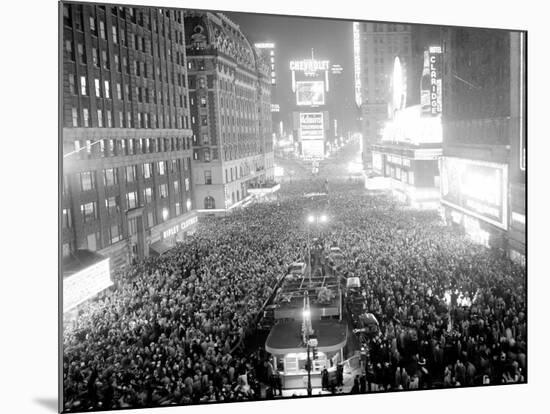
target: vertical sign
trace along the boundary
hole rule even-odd
[[[441,74],[442,52],[440,46],[431,46],[429,49],[429,62],[430,84],[430,114],[435,115],[442,113],[442,78]]]
[[[360,32],[360,22],[353,22],[353,37],[354,59],[354,72],[355,94],[355,98],[357,106],[360,107],[362,103],[361,88],[361,66],[360,43],[361,39]]]

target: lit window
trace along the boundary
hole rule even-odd
[[[94,78],[95,88],[95,93],[96,97],[101,98],[101,93],[100,80],[96,78],[95,80]]]
[[[98,123],[98,127],[103,127],[103,113],[101,109],[98,109],[97,111]]]
[[[112,26],[112,35],[113,41],[115,44],[118,43],[118,34],[116,26]]]
[[[111,196],[113,197],[106,198],[105,201],[105,205],[108,215],[113,215],[119,212],[119,197],[117,196]]]
[[[158,161],[158,171],[159,175],[164,175],[166,170],[166,166],[164,161],[160,161],[159,163]]]
[[[83,108],[83,126],[85,127],[89,127],[89,112],[87,108]]]
[[[126,178],[127,182],[134,182],[136,179],[136,166],[132,165],[133,166],[127,166],[126,169]]]
[[[121,228],[119,224],[114,225],[109,228],[109,233],[111,244],[115,243],[121,240],[122,239]]]
[[[70,210],[68,209],[63,209],[63,219],[62,224],[63,228],[68,228],[72,226],[72,222]]]
[[[167,184],[161,184],[159,187],[159,194],[161,198],[165,198],[169,195],[168,194]]]
[[[105,39],[105,27],[104,22],[100,20],[99,23],[100,33],[100,37],[103,39]]]
[[[144,197],[145,203],[151,203],[152,199],[152,188],[149,187],[144,189]]]
[[[81,212],[83,219],[84,222],[89,222],[95,220],[97,217],[97,211],[96,202],[92,202],[81,205]]]
[[[105,187],[116,185],[118,182],[117,177],[116,170],[112,168],[108,169],[104,169],[104,186],[107,186]]]
[[[205,170],[204,173],[205,180],[205,184],[212,184],[212,175],[210,170]]]
[[[110,99],[110,82],[107,80],[104,81],[105,91],[105,97],[108,99]]]
[[[78,127],[78,117],[77,108],[72,107],[72,126],[74,127]]]
[[[87,95],[87,91],[86,78],[85,76],[81,76],[80,79],[81,91],[81,95],[85,96]]]
[[[137,207],[137,193],[135,192],[130,192],[126,194],[126,198],[127,204],[128,209],[132,209]]]

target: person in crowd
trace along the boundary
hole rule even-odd
[[[253,204],[224,218],[202,217],[196,232],[165,254],[136,262],[127,269],[114,274],[114,287],[105,295],[82,306],[76,325],[63,331],[63,380],[65,410],[133,408],[218,401],[240,401],[260,398],[260,382],[270,387],[266,395],[282,394],[280,382],[273,381],[274,369],[265,363],[269,357],[256,352],[249,353],[243,344],[254,331],[264,303],[271,295],[273,287],[290,263],[304,260],[310,229],[306,221],[307,213],[322,208],[330,220],[323,225],[324,246],[339,245],[344,255],[338,271],[344,277],[359,277],[367,309],[379,322],[378,335],[368,342],[369,358],[364,378],[356,378],[356,390],[363,391],[462,386],[524,382],[527,375],[526,310],[525,269],[497,252],[476,245],[443,223],[437,213],[404,208],[384,195],[369,195],[356,186],[332,181],[328,201],[303,196],[312,189],[312,183],[297,180],[280,191],[277,201]],[[338,364],[336,388],[343,387],[343,366]],[[331,389],[331,384],[323,384],[323,388]]]

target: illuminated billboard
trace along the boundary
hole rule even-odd
[[[424,68],[422,73],[421,86],[421,99],[422,111],[424,114],[439,115],[442,111],[442,51],[440,46],[430,46],[428,50],[424,52]]]
[[[64,313],[74,308],[109,287],[113,284],[110,277],[110,273],[109,258],[96,263],[68,277],[63,280],[63,311]]]
[[[325,104],[325,94],[324,85],[323,81],[297,81],[296,84],[296,99],[297,105],[302,106],[317,106]]]
[[[450,157],[443,157],[441,163],[441,191],[442,203],[450,206],[506,230],[507,226],[507,197],[508,165]]]
[[[307,75],[313,75],[320,71],[329,71],[329,60],[324,60],[306,59],[299,61],[291,61],[289,66],[291,71],[296,71],[303,72]]]
[[[311,140],[307,141],[302,141],[302,155],[306,158],[324,158],[324,140]]]
[[[299,113],[299,120],[300,136],[302,141],[307,140],[324,140],[324,118],[322,112],[317,112],[313,113]]]
[[[361,58],[360,43],[361,39],[360,34],[360,23],[354,21],[353,26],[353,38],[354,60],[354,79],[355,99],[357,106],[361,107],[362,101],[362,96],[361,92],[362,88],[361,79]]]

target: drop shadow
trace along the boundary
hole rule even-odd
[[[34,402],[44,407],[53,412],[58,412],[58,399],[56,398],[47,398],[49,397],[44,398],[38,397],[40,398],[34,398]]]

